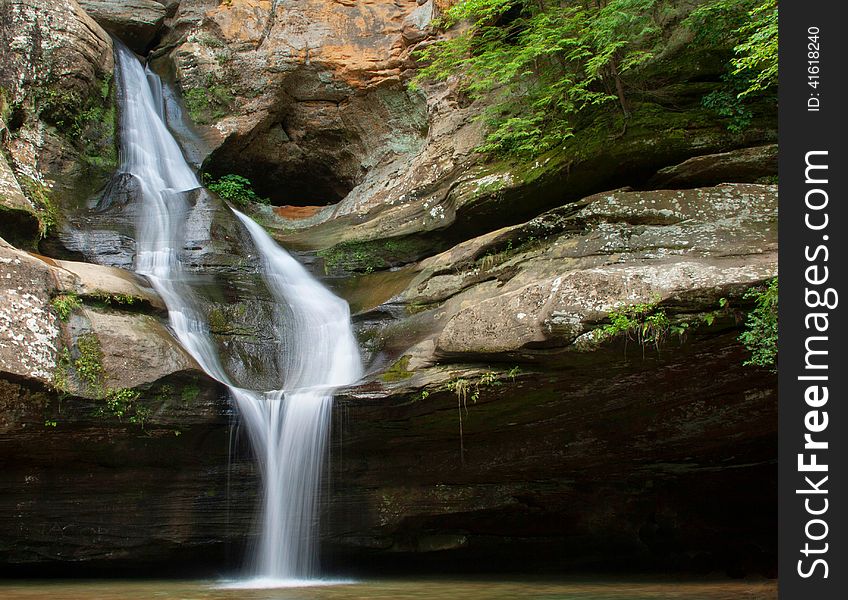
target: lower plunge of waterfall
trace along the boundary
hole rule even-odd
[[[135,222],[135,270],[147,278],[166,303],[172,333],[209,376],[225,385],[249,438],[263,481],[259,539],[247,567],[248,580],[231,584],[246,587],[270,587],[304,584],[315,585],[318,573],[316,539],[321,476],[325,462],[334,389],[354,382],[361,376],[362,366],[346,302],[332,294],[246,215],[232,209],[228,214],[246,232],[242,253],[255,257],[258,272],[277,309],[266,328],[283,354],[273,358],[280,369],[281,388],[272,390],[246,389],[225,368],[220,348],[214,343],[198,291],[199,274],[184,259],[186,225],[197,208],[189,196],[202,186],[167,124],[167,97],[160,79],[120,42],[115,43],[120,120],[120,167],[112,186],[125,193]]]

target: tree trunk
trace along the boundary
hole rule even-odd
[[[630,118],[630,112],[629,105],[625,96],[623,83],[617,69],[616,61],[613,61],[611,67],[611,72],[613,76],[615,84],[616,92],[618,98],[625,118]]]

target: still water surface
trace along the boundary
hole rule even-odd
[[[225,582],[208,581],[110,580],[88,581],[0,581],[0,598],[6,600],[29,599],[73,600],[299,600],[436,600],[447,599],[470,600],[771,600],[777,599],[777,583],[773,581],[699,581],[695,582],[653,581],[533,581],[448,580],[409,579],[377,581],[280,589],[228,589]]]

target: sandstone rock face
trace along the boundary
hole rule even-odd
[[[60,89],[84,93],[95,87],[97,77],[105,71],[111,72],[113,66],[111,42],[108,35],[83,11],[75,0],[61,0],[53,2],[6,0],[3,4],[2,36],[8,50],[2,68],[4,86],[14,101],[19,99],[25,86],[35,84],[56,84]]]
[[[50,572],[76,577],[83,573],[106,575],[120,571],[142,576],[152,572],[163,573],[172,567],[213,576],[216,569],[236,570],[251,534],[258,474],[252,471],[250,458],[228,461],[230,420],[221,414],[224,401],[206,390],[184,410],[161,413],[170,418],[170,423],[146,422],[146,428],[88,417],[85,412],[70,412],[65,405],[54,426],[44,426],[42,397],[25,387],[2,380],[1,409],[5,419],[12,401],[17,408],[31,404],[36,407],[0,434],[0,463],[5,471],[0,480],[0,571],[33,576]],[[178,397],[170,406],[180,406]],[[55,413],[55,402],[47,415]]]
[[[689,158],[763,144],[775,140],[773,123],[757,121],[743,134],[730,134],[700,103],[698,90],[663,91],[676,109],[640,101],[626,127],[611,114],[600,116],[581,139],[534,162],[515,159],[486,162],[473,150],[483,142],[484,124],[477,117],[485,107],[485,101],[471,103],[450,84],[408,86],[416,72],[415,51],[437,39],[431,23],[443,7],[433,1],[303,2],[240,0],[219,4],[203,0],[182,1],[153,62],[161,72],[174,77],[196,122],[206,126],[204,135],[214,148],[204,167],[214,174],[234,172],[247,176],[277,205],[334,205],[313,220],[324,221],[324,227],[302,227],[298,221],[267,212],[265,222],[283,242],[300,247],[325,248],[341,242],[367,243],[395,237],[416,245],[403,257],[383,261],[389,266],[411,262],[491,230],[524,221],[548,209],[615,186],[643,184],[659,170]],[[754,181],[727,168],[695,186],[737,181]],[[708,77],[715,66],[695,64],[698,80]]]
[[[138,574],[162,569],[169,562],[182,568],[221,566],[229,556],[242,557],[245,537],[250,537],[258,479],[246,452],[228,457],[232,443],[225,399],[216,385],[190,374],[165,378],[142,393],[139,401],[150,409],[143,425],[100,413],[104,402],[70,397],[61,398],[31,381],[7,378],[5,372],[0,379],[0,524],[0,560],[3,573],[33,574],[51,572],[72,576],[102,568],[101,574],[130,569]]]
[[[19,251],[0,239],[0,466],[0,559],[5,573],[19,565],[41,568],[77,565],[142,568],[170,553],[192,560],[223,560],[225,543],[241,544],[250,531],[256,478],[249,460],[236,457],[229,468],[229,419],[219,386],[205,377],[191,358],[186,355],[164,327],[160,300],[141,278],[117,269],[46,258]],[[75,296],[80,300],[62,317],[56,298]],[[227,510],[230,499],[244,507],[244,512]]]
[[[199,371],[199,367],[182,349],[164,327],[161,319],[151,315],[116,311],[110,306],[130,308],[135,305],[163,307],[162,301],[145,282],[128,272],[85,264],[39,257],[15,249],[0,240],[0,260],[3,266],[2,291],[2,339],[0,343],[0,368],[4,375],[30,380],[32,384],[61,388],[82,397],[97,398],[110,389],[132,388],[150,384],[177,373]],[[79,351],[78,343],[87,336],[95,336],[101,353],[99,359],[104,377],[101,388],[61,373],[68,366],[61,364],[60,353],[65,347],[73,354]],[[53,299],[58,296],[80,298],[62,321]],[[105,303],[105,307],[85,306],[84,302]],[[107,286],[115,283],[114,290]]]
[[[340,432],[333,450],[333,494],[325,548],[338,564],[374,570],[385,568],[510,571],[531,568],[579,571],[596,566],[641,564],[649,568],[773,574],[776,554],[776,388],[773,374],[741,366],[745,356],[735,343],[736,329],[715,328],[712,336],[661,349],[617,346],[614,350],[579,356],[547,368],[526,366],[513,379],[507,372],[517,361],[479,366],[444,364],[438,382],[427,386],[421,370],[400,389],[381,391],[376,385],[338,398]],[[464,407],[455,390],[459,379],[470,386]],[[477,395],[473,387],[496,372],[498,385],[481,384]]]
[[[163,301],[143,279],[131,272],[121,269],[74,261],[56,260],[51,263],[70,273],[76,278],[72,290],[82,296],[93,297],[120,297],[146,303],[157,309],[164,310],[165,306]]]
[[[691,190],[615,191],[594,195],[543,214],[523,224],[503,228],[462,243],[417,265],[417,273],[408,275],[403,289],[361,307],[363,321],[401,306],[414,313],[406,319],[415,324],[414,342],[428,341],[432,352],[426,360],[433,362],[450,355],[468,358],[507,353],[531,357],[535,348],[565,348],[588,341],[609,312],[630,305],[651,303],[674,310],[693,311],[693,305],[715,302],[721,294],[739,294],[746,289],[775,275],[777,206],[776,186],[728,184]],[[359,285],[368,286],[369,275]]]
[[[28,245],[38,236],[39,228],[38,217],[36,209],[23,192],[12,170],[4,156],[0,156],[0,208],[4,217],[4,223],[1,232],[21,245]],[[1,124],[0,131],[5,130],[5,124]]]
[[[55,288],[51,270],[35,258],[13,249],[3,242],[0,252],[0,259],[3,265],[2,298],[0,313],[0,368],[6,373],[52,384],[60,336],[58,320],[49,307],[50,291]]]
[[[173,31],[162,44],[169,50],[164,71],[172,70],[196,121],[212,125],[222,151],[215,153],[208,167],[215,173],[240,172],[254,180],[261,194],[270,196],[279,204],[328,204],[341,200],[369,169],[420,149],[427,131],[427,107],[422,95],[408,91],[400,75],[408,66],[409,48],[402,35],[426,26],[428,5],[420,8],[414,0],[340,3],[312,0],[305,2],[239,0],[220,4],[194,0],[182,3],[171,24]]]
[[[483,296],[462,290],[450,303],[458,308],[438,338],[436,348],[443,353],[492,353],[516,351],[530,344],[571,344],[605,313],[630,304],[686,303],[687,297],[748,287],[775,275],[776,189],[759,186],[731,185],[681,192],[663,191],[606,193],[585,199],[585,206],[564,220],[563,227],[589,226],[591,233],[579,237],[567,232],[526,264],[507,262],[493,270],[489,277],[510,267],[519,271],[500,276],[497,290],[480,286]],[[443,287],[450,276],[434,276],[433,287],[419,282],[413,302],[429,301],[448,292]],[[434,256],[432,268],[439,269],[439,258]],[[534,229],[532,223],[524,229],[526,236]]]
[[[73,0],[46,1],[42,0],[26,1],[10,0],[0,4],[0,44],[7,49],[0,67],[0,84],[4,114],[2,142],[9,167],[38,221],[42,234],[60,219],[63,205],[83,201],[102,184],[117,162],[114,141],[114,114],[110,83],[113,69],[112,44],[108,34]],[[12,241],[33,247],[38,236],[27,234],[27,241],[20,238],[25,229],[10,225],[0,231]]]
[[[693,157],[682,163],[662,169],[646,184],[655,188],[678,188],[706,186],[729,181],[752,183],[765,178],[772,178],[775,182],[778,170],[778,148],[776,144],[772,144],[723,153]]]
[[[165,4],[150,0],[79,0],[80,6],[105,29],[116,36],[138,53],[144,53],[162,26],[166,13]]]
[[[341,563],[400,564],[478,564],[482,560],[492,568],[514,568],[516,547],[530,563],[568,569],[612,562],[769,573],[773,567],[776,545],[773,528],[776,439],[775,376],[766,370],[743,366],[746,354],[736,339],[750,302],[744,292],[777,274],[777,191],[775,186],[736,184],[690,190],[614,191],[591,196],[528,221],[474,238],[420,263],[399,294],[395,289],[354,318],[372,358],[369,383],[342,394],[342,433],[337,443],[327,545]],[[641,341],[635,330],[605,333],[612,313],[636,305],[650,306],[664,324],[660,336]],[[362,276],[359,286],[369,287],[383,280],[380,273]]]

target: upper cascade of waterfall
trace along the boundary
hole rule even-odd
[[[355,382],[362,374],[362,362],[352,329],[348,304],[334,295],[274,241],[257,223],[238,211],[232,210],[249,234],[259,259],[261,275],[276,304],[275,320],[267,326],[285,350],[279,360],[282,389],[266,391],[245,389],[234,384],[225,369],[192,283],[181,261],[185,221],[192,209],[186,192],[202,186],[167,126],[162,82],[131,51],[116,41],[121,108],[121,170],[137,181],[139,209],[136,236],[136,271],[147,276],[167,305],[170,325],[177,339],[210,376],[227,385],[248,433],[263,475],[264,491],[261,535],[253,571],[263,586],[284,585],[315,576],[315,526],[323,460],[325,456],[334,388]]]
[[[192,168],[188,165],[178,144],[166,126],[164,115],[164,103],[161,79],[146,67],[143,68],[133,53],[121,43],[115,44],[120,66],[121,88],[123,92],[121,100],[121,170],[136,176],[141,183],[152,186],[151,191],[169,190],[179,192],[195,189],[201,185]]]

